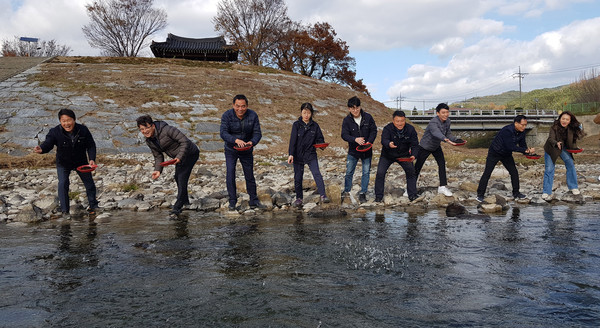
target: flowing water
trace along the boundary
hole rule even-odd
[[[354,216],[321,219],[290,215],[235,219],[217,215],[187,214],[179,221],[168,221],[164,212],[136,213],[116,211],[110,219],[91,221],[85,216],[64,222],[53,221],[27,226],[0,225],[0,327],[162,327],[199,326],[222,327],[510,327],[598,327],[600,320],[600,208],[596,203],[574,207],[556,206],[513,208],[505,214],[485,220],[458,220],[444,217],[443,211],[407,213],[390,211]]]

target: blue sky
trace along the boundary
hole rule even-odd
[[[576,81],[583,72],[600,68],[600,0],[483,0],[479,1],[465,0],[359,0],[351,2],[344,0],[287,0],[288,14],[294,20],[306,23],[327,22],[333,26],[341,39],[345,40],[357,62],[357,75],[368,87],[373,97],[393,108],[398,104],[393,100],[401,96],[403,109],[434,107],[439,102],[455,101],[518,89],[518,80],[511,77],[521,65],[522,72],[529,73],[523,80],[523,91],[566,84]],[[0,39],[10,39],[15,36],[38,37],[45,40],[54,39],[73,48],[71,55],[99,55],[100,51],[89,47],[80,28],[88,22],[84,7],[90,0],[0,0]],[[152,38],[162,42],[168,33],[191,37],[207,37],[217,35],[210,20],[216,13],[218,0],[155,0],[155,6],[167,9],[169,26]]]

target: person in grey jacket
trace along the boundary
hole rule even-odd
[[[451,122],[449,118],[450,113],[448,105],[444,103],[439,103],[436,108],[436,116],[431,119],[420,142],[416,158],[415,170],[418,178],[425,161],[432,153],[438,165],[438,172],[440,183],[438,188],[438,192],[449,197],[453,195],[451,191],[446,187],[447,183],[445,160],[441,146],[441,142],[445,142],[455,146],[457,138],[452,135],[450,127]]]
[[[149,115],[144,115],[137,118],[136,122],[140,131],[146,139],[146,143],[150,149],[154,157],[154,170],[152,173],[152,179],[158,179],[161,175],[163,168],[160,164],[165,161],[163,152],[175,160],[175,173],[174,178],[176,182],[178,190],[176,202],[172,207],[170,214],[177,215],[181,213],[183,206],[189,205],[188,184],[192,170],[199,157],[199,148],[179,130],[163,121],[153,121]]]

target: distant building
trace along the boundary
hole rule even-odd
[[[166,42],[158,42],[152,41],[150,48],[155,57],[170,58],[176,58],[207,61],[237,61],[238,57],[238,51],[227,45],[223,37],[204,38],[198,39],[180,37],[169,33]]]

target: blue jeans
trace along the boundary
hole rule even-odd
[[[567,185],[569,190],[574,189],[578,189],[577,176],[575,168],[573,159],[571,155],[563,149],[560,154],[561,159],[563,160],[566,168],[566,175]],[[554,178],[555,168],[555,164],[548,153],[545,153],[545,168],[543,182],[543,193],[548,194],[552,194],[552,190]]]
[[[88,199],[88,204],[90,208],[98,208],[98,202],[96,198],[96,188],[92,176],[91,172],[85,173],[80,172],[74,169],[70,169],[57,165],[58,185],[58,194],[61,208],[61,212],[65,213],[69,213],[70,208],[69,195],[70,180],[69,179],[70,172],[74,170],[78,174],[82,181],[86,190],[86,194]]]
[[[237,202],[237,191],[235,179],[236,177],[236,166],[238,158],[242,167],[246,183],[247,192],[250,198],[249,205],[257,205],[259,202],[257,195],[257,188],[253,170],[253,154],[251,151],[243,152],[231,151],[225,150],[226,166],[226,184],[229,197],[229,202],[230,206],[236,206]]]
[[[349,154],[348,153],[346,164],[345,184],[344,188],[344,192],[350,192],[352,185],[353,176],[359,159]],[[362,163],[361,189],[360,193],[367,193],[370,175],[371,161],[371,157],[361,159]]]

